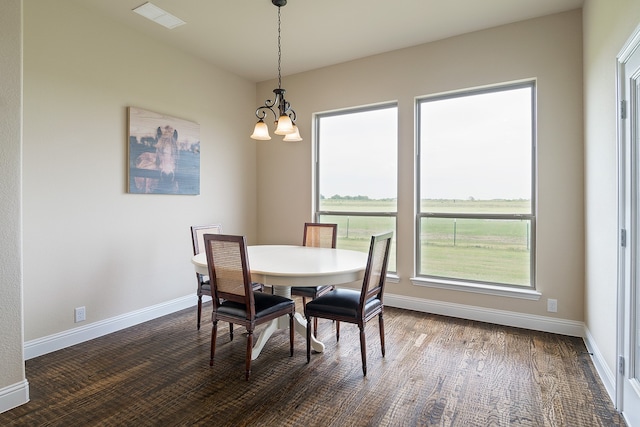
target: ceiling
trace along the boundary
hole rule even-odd
[[[302,0],[289,0],[287,5],[281,8],[282,28],[282,76],[289,75],[385,52],[509,23],[574,9],[582,7],[583,0]],[[255,82],[277,78],[277,7],[267,0],[153,0],[152,3],[183,20],[187,24],[169,30],[131,11],[136,7],[145,4],[146,0],[72,0],[77,6],[91,9],[141,33],[190,53],[233,73]]]

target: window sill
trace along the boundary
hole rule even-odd
[[[386,277],[386,282],[395,283],[400,283],[400,279],[398,275],[394,273],[388,273]]]
[[[462,282],[450,280],[427,279],[427,278],[414,277],[410,279],[413,285],[419,286],[442,289],[468,292],[482,294],[531,300],[539,300],[542,294],[534,289],[522,289],[504,286],[500,286],[487,284],[479,284]]]

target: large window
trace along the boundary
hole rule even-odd
[[[438,281],[494,284],[530,288],[534,288],[535,202],[535,82],[518,84],[425,98],[417,100],[418,128],[418,146],[417,167],[418,173],[417,228],[417,276]]]
[[[368,252],[371,235],[387,231],[396,231],[397,205],[397,110],[396,103],[321,114],[316,114],[316,151],[316,202],[316,221],[338,224],[338,236],[337,247]],[[394,232],[388,271],[395,272],[396,268]]]

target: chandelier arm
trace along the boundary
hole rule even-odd
[[[273,101],[269,99],[266,100],[263,106],[258,107],[256,110],[256,117],[259,119],[264,119],[266,116],[266,112],[263,110],[270,110],[274,116],[274,120],[277,121],[279,114],[278,116],[273,108],[277,105],[279,110],[281,110],[281,106],[286,102],[283,95],[284,91],[277,89],[273,91],[275,93],[275,97]]]
[[[270,110],[276,120],[277,118],[276,114],[274,110],[268,106],[265,105],[257,108],[255,113],[256,117],[260,120],[264,120],[265,119],[267,115],[266,110]]]

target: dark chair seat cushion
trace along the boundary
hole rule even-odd
[[[321,317],[330,316],[337,316],[357,319],[359,302],[361,293],[358,291],[347,289],[335,289],[327,294],[317,298],[306,304],[305,313],[312,317],[317,316]],[[371,298],[365,305],[365,315],[375,309],[381,306],[381,301],[377,298]]]
[[[284,309],[288,306],[293,306],[295,305],[294,301],[288,298],[261,292],[254,292],[254,296],[256,319],[263,317],[277,311]],[[244,304],[226,300],[218,308],[218,312],[245,319],[248,317],[245,308]]]
[[[330,289],[332,287],[328,285],[326,286],[304,287],[292,287],[291,290],[292,295],[300,296],[310,298],[314,298],[320,293],[326,289]]]
[[[208,280],[201,283],[201,291],[206,292],[210,295],[211,291],[211,286],[209,281]]]

